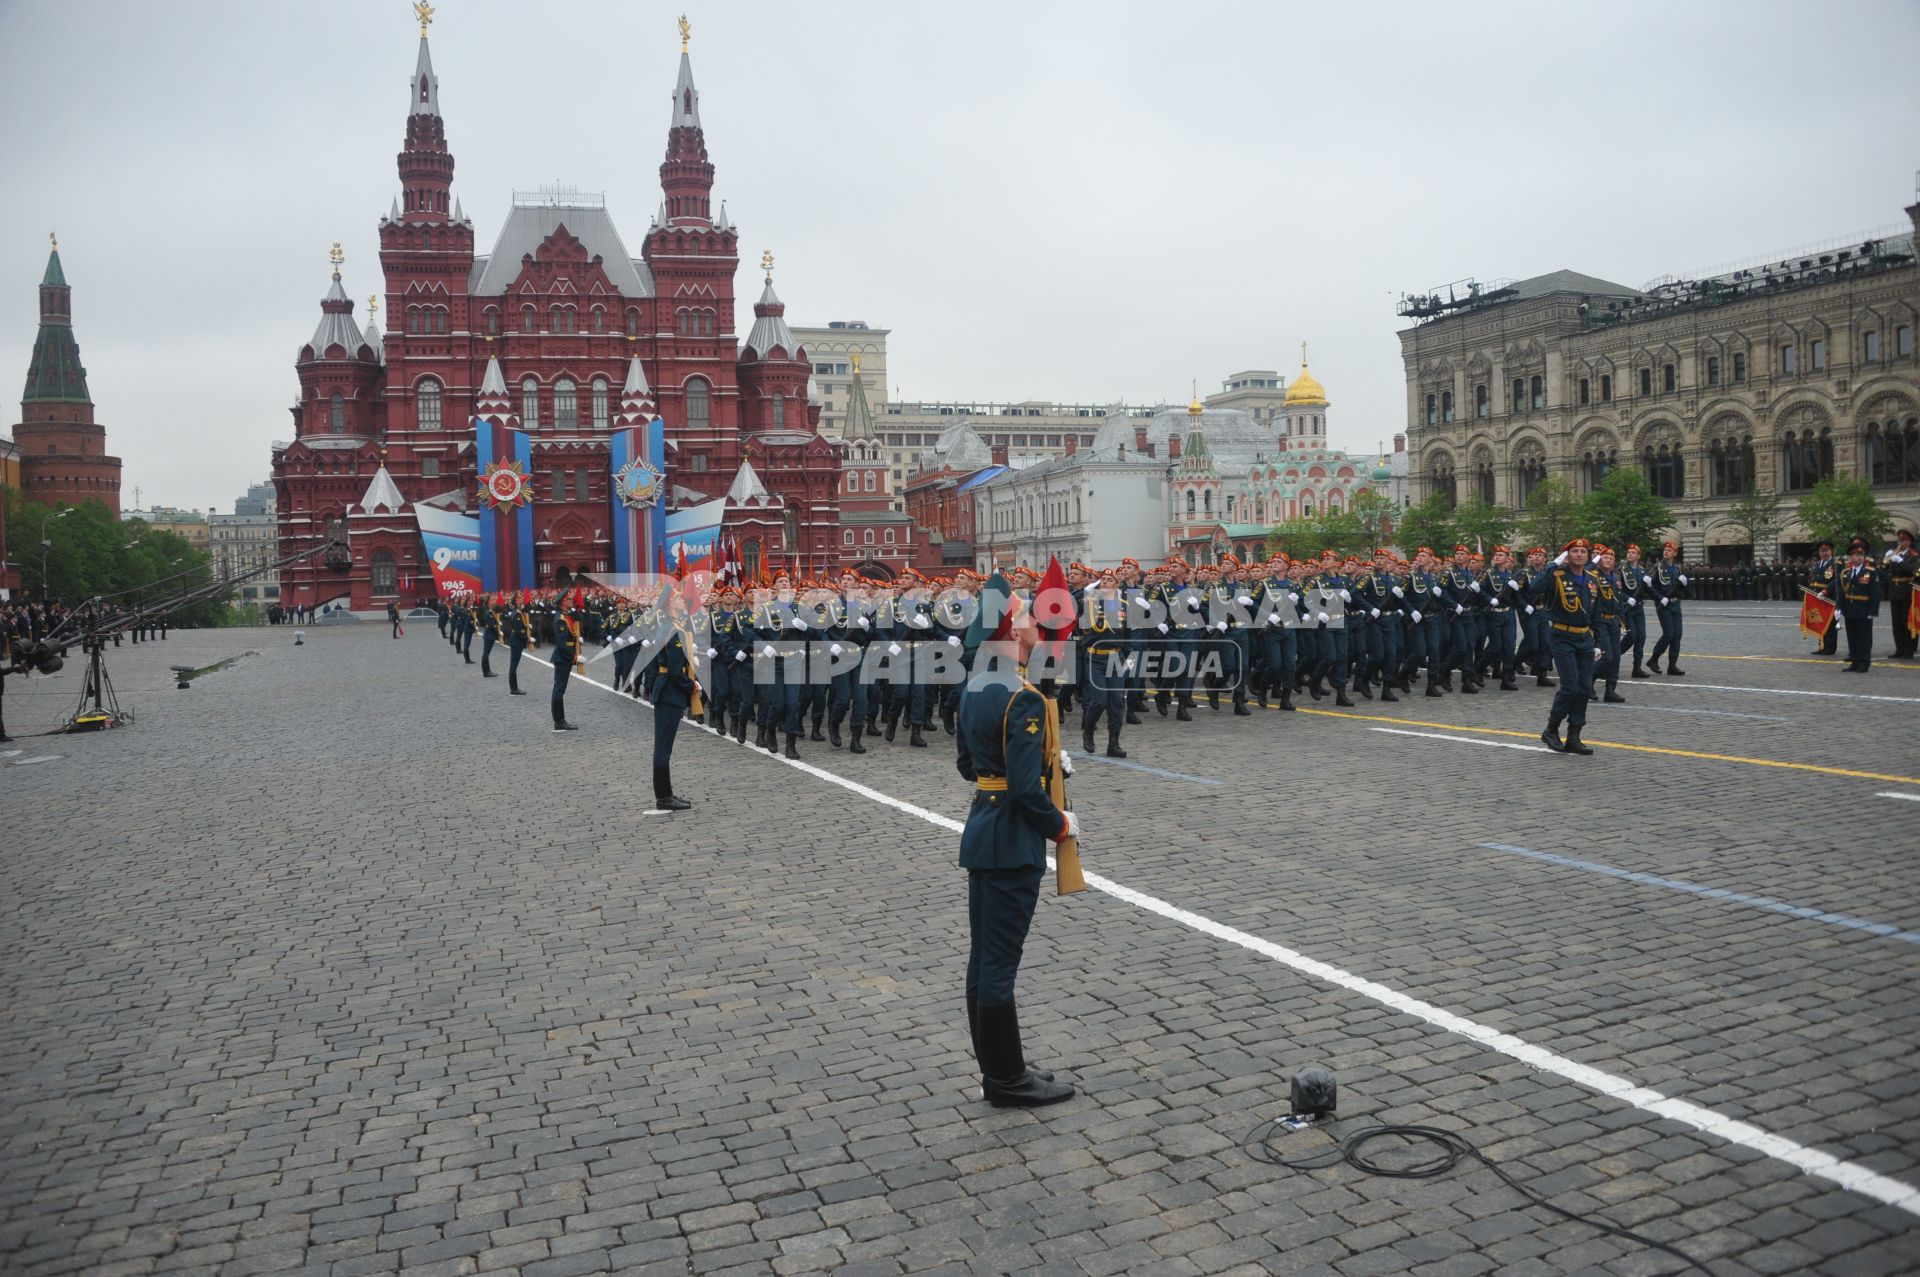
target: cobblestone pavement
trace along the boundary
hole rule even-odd
[[[1338,1073],[1345,1123],[1426,1122],[1457,1129],[1555,1202],[1675,1243],[1720,1273],[1894,1274],[1920,1271],[1920,1196],[1920,1125],[1920,836],[1920,771],[1920,668],[1881,665],[1865,679],[1810,661],[1784,605],[1691,605],[1686,677],[1628,682],[1629,705],[1593,707],[1590,760],[1528,751],[1551,694],[1538,688],[1236,719],[1224,711],[1129,729],[1130,766],[1089,759],[1073,782],[1089,870],[1121,888],[1043,900],[1020,987],[1030,1053],[1083,1088],[1071,1103],[1042,1112],[994,1111],[978,1101],[960,1000],[965,898],[949,827],[968,801],[944,734],[926,751],[879,743],[865,759],[808,744],[800,767],[698,732],[682,733],[675,776],[694,811],[647,818],[647,710],[578,682],[568,700],[578,734],[547,731],[544,667],[523,700],[459,662],[425,622],[394,643],[381,625],[195,633],[110,654],[134,727],[92,736],[22,737],[0,761],[0,1269],[8,1273],[1006,1272],[1661,1273],[1675,1261],[1532,1207],[1481,1167],[1420,1181],[1270,1168],[1238,1147],[1254,1123],[1284,1111],[1289,1074],[1316,1062]],[[10,727],[57,722],[79,692],[73,673],[6,686]],[[1751,1125],[1723,1138],[1653,1109],[1671,1100]],[[259,653],[176,692],[166,667]],[[1283,1137],[1289,1157],[1325,1146],[1312,1131]]]

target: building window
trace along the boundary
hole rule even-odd
[[[1590,493],[1599,489],[1603,483],[1607,474],[1617,465],[1618,455],[1616,450],[1601,448],[1595,448],[1584,453],[1581,460],[1582,477],[1586,492]]]
[[[423,479],[436,479],[440,477],[440,461],[438,457],[428,456],[421,459],[421,464],[420,474]]]
[[[873,529],[869,528],[863,531],[863,541],[865,545],[873,545],[875,542],[875,534]]]
[[[1641,396],[1650,396],[1652,392],[1652,372],[1650,368],[1644,367],[1638,370],[1639,392]]]
[[[336,392],[331,394],[329,404],[329,428],[332,433],[341,433],[345,431],[344,400],[342,394]]]
[[[1731,380],[1735,383],[1744,383],[1747,378],[1747,358],[1744,352],[1735,352],[1732,357],[1732,375]]]
[[[441,428],[442,418],[441,384],[432,377],[422,379],[417,388],[416,397],[417,428],[423,430],[437,430]]]
[[[1213,514],[1213,491],[1209,489],[1203,492],[1203,505],[1204,513],[1210,516]]]
[[[1194,491],[1188,490],[1185,495],[1185,500],[1184,502],[1186,515],[1191,518],[1196,514],[1196,495]]]
[[[1788,431],[1782,439],[1783,485],[1784,490],[1805,490],[1813,488],[1820,479],[1831,476],[1833,471],[1833,451],[1830,427],[1816,431],[1809,427],[1801,432]]]
[[[573,471],[575,501],[584,502],[589,501],[589,472],[586,468]]]
[[[1716,357],[1709,357],[1706,362],[1706,377],[1708,386],[1718,386],[1720,382],[1720,360]]]
[[[1427,394],[1425,402],[1425,421],[1428,426],[1434,426],[1438,421],[1437,406],[1437,397],[1432,394]]]
[[[373,554],[370,565],[370,584],[371,594],[376,597],[397,595],[397,570],[394,558],[390,551],[381,548]]]
[[[1914,336],[1912,327],[1903,325],[1896,328],[1896,354],[1903,357],[1910,356],[1914,353]]]
[[[1591,389],[1590,379],[1581,378],[1578,383],[1578,402],[1582,405],[1588,405],[1591,401],[1590,393]]]
[[[1715,440],[1709,450],[1710,483],[1711,496],[1738,496],[1745,492],[1754,475],[1754,455],[1750,438]]]
[[[1610,374],[1603,374],[1600,378],[1600,402],[1607,403],[1612,402],[1613,394],[1612,378]]]
[[[873,492],[877,490],[878,472],[870,470],[865,473],[865,490],[869,492]]]
[[[1517,505],[1524,507],[1528,502],[1534,490],[1546,478],[1546,469],[1543,454],[1531,453],[1521,457],[1516,467]]]
[[[1475,414],[1477,418],[1485,418],[1489,416],[1489,401],[1488,388],[1485,383],[1478,383],[1475,387]]]
[[[1810,362],[1812,370],[1819,371],[1826,369],[1825,346],[1824,340],[1815,340],[1810,343]]]
[[[1671,394],[1675,392],[1677,384],[1676,371],[1674,364],[1669,363],[1662,366],[1662,381],[1663,393]]]
[[[528,376],[522,381],[522,406],[521,413],[523,429],[531,431],[539,429],[539,406],[538,383],[534,377]]]
[[[499,310],[495,307],[488,307],[485,312],[486,331],[487,335],[497,335],[499,331]]]
[[[524,305],[522,309],[522,332],[530,334],[535,332],[535,308],[531,305]]]
[[[555,429],[574,430],[579,428],[577,393],[576,385],[571,379],[563,377],[554,382]]]
[[[1869,362],[1877,362],[1880,357],[1880,350],[1879,335],[1877,331],[1868,331],[1863,334],[1864,361]]]
[[[709,467],[709,454],[703,453],[696,453],[691,456],[690,469],[696,473],[706,473]]]
[[[553,502],[560,502],[565,500],[565,481],[563,473],[557,469],[551,472],[551,482],[550,497]]]
[[[891,545],[895,543],[895,530],[890,527],[884,530],[884,544]]]
[[[640,335],[640,317],[638,308],[629,307],[626,312],[626,332],[629,337],[636,337]]]
[[[1530,402],[1533,409],[1537,410],[1545,408],[1544,381],[1543,376],[1535,375],[1530,379]]]
[[[860,483],[860,474],[856,471],[849,471],[846,480],[846,487],[848,492],[858,492]]]
[[[692,377],[685,384],[686,427],[703,429],[710,426],[710,389],[707,381],[699,377]]]
[[[1451,423],[1454,419],[1454,397],[1452,391],[1444,391],[1441,396],[1441,411],[1443,423]]]
[[[604,308],[597,305],[592,309],[592,332],[596,334],[604,333]]]
[[[1510,412],[1516,414],[1524,411],[1525,401],[1525,383],[1523,378],[1514,378],[1511,388]]]
[[[784,394],[776,393],[772,396],[771,415],[772,425],[776,428],[784,428],[786,415]]]
[[[595,429],[600,430],[608,429],[610,425],[610,383],[604,378],[596,377],[591,384],[591,400],[592,422]]]
[[[1780,347],[1780,364],[1783,374],[1790,375],[1797,375],[1797,350],[1792,344],[1787,344]]]
[[[843,529],[843,545],[850,546],[854,545],[854,534],[853,529]]]
[[[1655,495],[1667,499],[1676,499],[1684,494],[1684,463],[1677,447],[1662,443],[1657,449],[1650,446],[1643,452],[1643,467],[1647,480]]]
[[[1903,425],[1894,419],[1883,424],[1869,421],[1867,429],[1868,470],[1870,482],[1876,485],[1896,485],[1920,483],[1920,417],[1909,417]]]

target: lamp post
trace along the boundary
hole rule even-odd
[[[48,562],[48,552],[52,543],[47,535],[49,523],[71,513],[75,507],[68,506],[48,513],[43,518],[40,542],[42,550],[42,600],[50,597],[47,580]]]

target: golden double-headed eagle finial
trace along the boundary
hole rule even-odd
[[[682,14],[678,20],[678,24],[681,41],[681,52],[684,54],[688,52],[690,37],[690,23],[686,15]]]
[[[340,267],[344,260],[344,253],[340,242],[336,241],[331,246],[329,253],[329,259],[333,266],[335,278],[339,275]]]
[[[377,314],[379,307],[378,293],[369,296],[369,315],[371,317]]]
[[[861,373],[862,354],[858,349],[851,352],[851,366],[853,374],[857,375]]]
[[[50,230],[49,235],[50,243],[53,251],[57,251],[58,248],[57,237],[55,233]]]
[[[413,6],[416,17],[420,23],[422,39],[426,37],[435,11],[434,6],[424,0],[416,0]]]
[[[770,250],[763,251],[760,266],[767,274],[768,281],[770,282],[771,272],[775,264],[775,260],[774,256]]]

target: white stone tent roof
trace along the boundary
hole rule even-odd
[[[377,470],[366,492],[358,504],[359,509],[367,513],[382,511],[389,513],[398,513],[407,503],[383,462]]]

